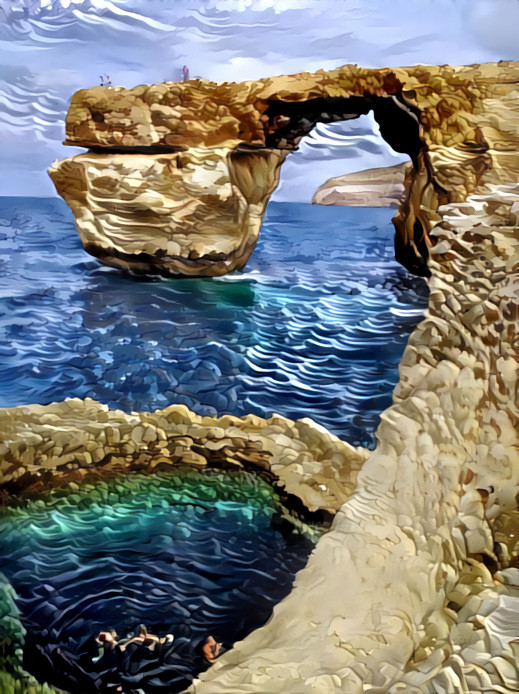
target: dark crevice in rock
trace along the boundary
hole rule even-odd
[[[353,119],[373,111],[376,120],[380,127],[382,136],[396,151],[408,154],[416,167],[418,154],[425,146],[420,136],[420,128],[419,109],[406,101],[402,95],[389,96],[360,96],[316,98],[305,101],[288,101],[276,100],[270,101],[269,106],[263,116],[265,127],[265,142],[267,147],[292,149],[319,123],[330,123]]]
[[[108,146],[83,144],[65,140],[62,144],[77,147],[85,146],[91,154],[145,154],[147,155],[180,153],[186,151],[190,148],[179,146],[171,146],[163,144],[155,146],[120,146],[106,145]]]
[[[134,275],[156,275],[168,277],[202,276],[217,276],[225,274],[228,270],[226,264],[232,257],[222,252],[202,256],[198,256],[196,252],[191,251],[188,257],[166,255],[165,251],[157,250],[154,254],[142,253],[134,254],[121,252],[112,247],[108,254],[107,249],[88,243],[83,245],[87,252],[105,264],[121,269]],[[178,273],[171,269],[173,262],[178,266]],[[233,269],[241,269],[245,262]],[[202,269],[207,268],[206,272]]]
[[[396,230],[395,239],[395,258],[413,274],[424,277],[431,275],[427,265],[429,249],[432,245],[429,235],[432,225],[430,221],[421,211],[421,201],[427,188],[432,185],[435,195],[440,198],[443,190],[435,182],[421,128],[420,109],[403,96],[402,92],[389,96],[367,95],[363,96],[317,98],[304,101],[272,100],[263,116],[266,145],[273,148],[292,149],[319,123],[329,123],[357,118],[372,111],[380,129],[381,135],[395,151],[409,155],[413,165],[410,179],[406,181],[406,197],[394,221]]]

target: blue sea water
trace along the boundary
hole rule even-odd
[[[53,492],[45,498],[13,508],[0,509],[0,570],[15,589],[22,622],[26,630],[23,665],[35,676],[75,694],[112,691],[120,684],[128,694],[140,688],[149,693],[182,691],[204,665],[195,649],[210,633],[227,647],[267,621],[275,604],[289,592],[296,572],[303,567],[314,543],[303,534],[281,527],[276,497],[270,486],[252,475],[220,473],[213,475],[192,472],[181,474],[136,475],[83,486],[78,493]],[[94,663],[90,647],[95,636],[104,629],[115,628],[121,638],[142,623],[159,637],[171,632],[175,642],[165,652],[151,653],[145,649],[131,655],[129,661],[120,658],[112,672],[103,661]],[[8,621],[0,611],[3,627]]]
[[[71,396],[89,396],[123,410],[151,410],[182,402],[200,414],[281,414],[293,418],[308,416],[354,444],[372,446],[380,412],[389,405],[406,339],[426,308],[427,290],[423,280],[411,277],[393,258],[392,210],[270,203],[256,248],[244,272],[217,279],[136,278],[104,266],[83,251],[70,211],[60,199],[0,198],[0,406],[59,401]],[[287,530],[268,486],[252,476],[154,475],[100,483],[91,491],[43,499],[0,513],[0,569],[17,593],[22,622],[26,628],[25,665],[36,676],[78,694],[108,690],[110,682],[123,685],[123,691],[179,692],[203,666],[195,647],[210,632],[230,645],[267,620],[274,604],[285,596],[313,546],[307,537]],[[174,646],[161,654],[122,663],[102,674],[92,661],[86,645],[98,631],[113,625],[123,634],[142,621],[153,632],[175,634]]]
[[[270,203],[257,246],[244,272],[221,278],[187,279],[135,278],[101,265],[83,250],[69,209],[60,199],[4,198],[0,200],[0,406],[59,401],[67,397],[89,397],[125,410],[152,410],[181,402],[202,415],[254,413],[264,417],[276,412],[291,418],[310,417],[353,444],[372,446],[380,412],[390,404],[400,359],[409,334],[425,310],[427,295],[425,282],[411,276],[393,259],[393,210]]]

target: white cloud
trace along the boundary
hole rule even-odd
[[[466,11],[466,21],[473,34],[480,43],[491,51],[498,51],[504,59],[516,59],[519,53],[519,0],[475,0],[473,4],[469,5]]]

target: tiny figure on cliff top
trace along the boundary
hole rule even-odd
[[[183,81],[185,82],[189,80],[189,70],[187,66],[185,64],[183,67]]]

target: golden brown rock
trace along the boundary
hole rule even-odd
[[[280,151],[262,150],[253,154],[222,148],[192,148],[188,152],[155,154],[85,154],[76,156],[52,167],[49,172],[56,188],[73,210],[85,249],[105,263],[138,272],[178,275],[219,276],[244,266],[256,243],[264,209],[271,193],[277,185],[280,165],[286,154]]]
[[[258,472],[287,493],[299,499],[308,510],[335,513],[353,490],[358,472],[369,452],[351,446],[309,420],[292,421],[278,415],[266,420],[254,416],[242,417],[225,416],[216,418],[198,416],[181,404],[151,413],[127,414],[88,399],[73,399],[49,405],[32,405],[0,410],[0,490],[6,495],[34,495],[52,487],[80,481],[87,476],[92,478],[139,472],[149,473],[189,466],[200,468],[241,469]]]
[[[415,156],[407,197],[397,215],[397,250],[409,266],[422,263],[429,247],[430,301],[426,318],[412,334],[402,361],[393,405],[382,415],[377,448],[362,465],[354,490],[337,515],[331,531],[320,540],[305,569],[298,574],[292,593],[276,608],[270,621],[220,658],[191,689],[198,694],[288,692],[295,694],[356,694],[363,691],[411,694],[513,692],[519,688],[518,648],[497,641],[488,627],[501,593],[511,594],[510,566],[517,566],[517,512],[519,499],[517,325],[519,241],[518,64],[502,63],[460,68],[421,66],[391,70],[360,70],[353,65],[333,71],[219,87],[205,83],[171,87],[185,112],[183,137],[189,146],[217,146],[214,109],[202,117],[204,96],[210,93],[217,110],[225,105],[231,144],[257,139],[277,149],[292,147],[302,130],[285,122],[304,101],[355,94],[357,111],[367,103],[377,109],[383,135],[391,130],[390,117],[403,107],[407,124],[413,113],[420,121],[418,136],[424,145]],[[36,471],[52,476],[56,459],[79,460],[77,472],[93,465],[107,447],[122,441],[116,461],[133,461],[153,415],[129,415],[134,436],[118,431],[110,413],[77,412],[71,435],[59,425],[62,407],[80,408],[76,401],[57,406],[21,408],[6,413],[9,433],[3,468],[12,480],[32,472],[37,450]],[[332,447],[320,446],[321,454],[302,461],[296,451],[303,451],[293,428],[248,417],[244,427],[256,427],[261,439],[264,425],[279,437],[272,445],[295,485],[308,470],[312,477],[328,464],[331,449],[340,475],[342,455]],[[169,460],[168,427],[174,421],[177,440],[172,454],[182,456],[196,436],[212,439],[205,425],[175,409],[156,414],[157,461]],[[82,92],[70,114],[69,137],[84,126],[83,145],[101,137],[93,124],[102,120],[80,113],[84,99],[99,100],[96,92]],[[151,116],[142,126],[145,137],[160,130]],[[232,440],[236,420],[225,420],[223,438]],[[160,87],[140,88],[140,98],[155,103],[150,91]],[[206,456],[203,444],[194,451],[194,465]],[[137,92],[119,94],[132,105]],[[258,120],[265,125],[263,138],[255,127]],[[104,129],[105,144],[111,142],[111,130]],[[130,118],[127,137],[136,137]],[[320,101],[313,112],[333,104]],[[235,459],[225,447],[221,456]],[[91,451],[84,439],[95,439]],[[392,134],[405,140],[409,132]],[[241,100],[231,101],[234,88]]]
[[[160,175],[151,163],[155,153],[215,147],[224,160],[238,147],[268,148],[272,153],[250,151],[247,167],[258,186],[251,195],[262,212],[277,181],[277,170],[283,159],[279,150],[291,151],[316,123],[353,118],[372,109],[383,136],[397,151],[409,153],[415,167],[406,183],[406,197],[395,220],[397,258],[414,273],[427,275],[426,260],[431,244],[430,230],[439,219],[437,206],[463,200],[477,189],[482,174],[490,171],[493,182],[511,182],[510,173],[518,169],[513,157],[518,145],[518,136],[516,108],[519,65],[513,61],[460,67],[442,66],[418,66],[376,70],[347,65],[336,70],[277,77],[249,82],[216,84],[203,80],[136,87],[132,89],[100,87],[79,91],[73,96],[66,123],[67,144],[91,147],[108,158],[95,168],[85,167],[82,183],[64,190],[64,181],[69,175],[68,159],[53,169],[51,175],[76,213],[79,232],[87,247],[104,260],[122,255],[116,243],[111,247],[113,221],[125,228],[124,241],[132,239],[124,261],[130,266],[155,269],[161,273],[218,274],[243,265],[253,248],[258,226],[257,210],[239,214],[242,239],[228,260],[211,246],[200,246],[206,253],[200,257],[196,237],[189,243],[193,225],[175,211],[168,226],[163,223],[162,242],[155,244],[152,221],[156,218],[157,189],[166,190],[178,177],[163,169]],[[104,207],[100,207],[85,194],[100,185],[105,205],[110,197],[99,178],[99,168],[110,171],[113,180],[126,173],[115,153],[150,156],[150,176],[143,176],[139,195],[151,201],[150,223],[146,224],[146,203],[137,202],[132,206],[129,192],[123,218],[119,219],[115,209],[107,222]],[[216,181],[209,176],[210,198],[197,200],[196,217],[210,219],[215,238],[224,231],[216,221],[220,204],[214,199]],[[221,198],[228,200],[227,185],[233,179],[228,161],[220,166],[229,170],[222,178]],[[166,236],[173,248],[182,247],[180,257],[162,251]],[[497,125],[490,113],[501,113],[512,119]],[[77,211],[91,204],[90,217],[97,218],[94,224],[86,223],[87,213]],[[96,228],[97,243],[91,246],[92,225]],[[197,154],[195,158],[212,160],[214,154]],[[269,184],[259,181],[259,168],[264,172]],[[158,249],[156,255],[147,255],[146,247]],[[236,237],[237,229],[234,225],[230,236]]]

